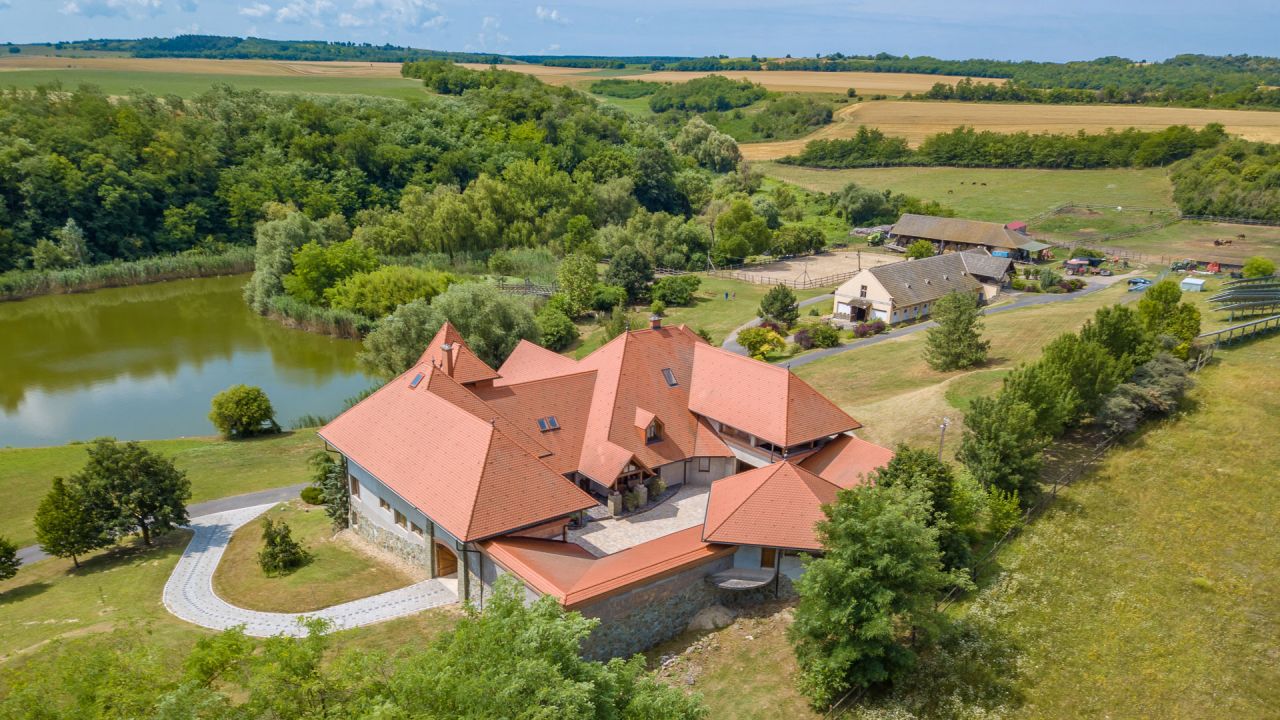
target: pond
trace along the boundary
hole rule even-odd
[[[248,276],[184,280],[0,303],[0,447],[52,445],[109,435],[124,439],[151,439],[214,434],[208,415],[212,395],[239,382],[262,387],[272,401],[280,424],[286,427],[303,414],[331,415],[343,409],[343,399],[356,395],[375,382],[356,365],[357,343],[290,329],[253,313],[241,299],[240,290]]]

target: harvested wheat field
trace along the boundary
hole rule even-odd
[[[247,60],[230,60],[191,58],[68,57],[12,55],[0,58],[0,71],[47,70],[87,70],[256,76],[342,78],[399,78],[401,65],[396,63]]]
[[[771,160],[798,153],[809,140],[851,137],[861,125],[878,128],[887,134],[904,137],[913,145],[918,145],[926,136],[964,125],[997,132],[1021,131],[1071,133],[1081,130],[1092,133],[1131,127],[1151,130],[1181,124],[1197,127],[1213,122],[1223,123],[1229,132],[1251,140],[1280,142],[1280,112],[1106,105],[1035,105],[910,101],[880,101],[857,104],[838,114],[833,123],[804,138],[787,141],[740,145],[747,160]]]

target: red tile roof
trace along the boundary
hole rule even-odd
[[[458,330],[447,320],[442,326],[419,359],[419,363],[433,364],[439,367],[451,369],[450,375],[460,384],[467,384],[499,378],[499,374],[482,361],[466,344]],[[451,345],[451,350],[447,358],[443,347],[447,344]]]
[[[598,559],[576,543],[506,536],[486,541],[480,545],[495,561],[524,580],[541,593],[554,596],[569,610],[625,591],[631,588],[731,554],[735,551],[734,547],[703,542],[700,537],[701,527],[694,526]]]
[[[494,385],[506,385],[527,382],[532,380],[543,379],[582,371],[576,360],[557,353],[525,340],[521,340],[499,369],[500,379],[495,381]]]
[[[755,360],[701,343],[694,348],[693,374],[688,409],[784,448],[861,427],[858,422],[787,369]]]
[[[816,551],[822,549],[813,526],[825,517],[820,506],[834,502],[839,488],[834,484],[786,460],[748,471],[713,482],[708,501],[702,535],[704,541]]]
[[[493,387],[475,388],[474,393],[491,407],[532,434],[540,445],[550,451],[550,456],[542,458],[544,462],[561,474],[578,469],[596,375],[595,371],[583,371],[575,365],[573,374],[508,384],[495,383]],[[559,429],[541,432],[537,424],[538,418],[556,417]]]
[[[872,472],[888,464],[894,455],[893,451],[853,436],[844,435],[829,442],[817,451],[799,462],[800,466],[843,488],[848,488],[864,484]]]
[[[420,382],[416,389],[409,386],[416,373],[431,374],[430,365],[417,365],[321,429],[319,435],[461,541],[473,541],[562,516],[596,505],[596,501],[532,454],[525,445],[502,430],[506,424],[498,414],[492,423],[446,399],[448,383]]]

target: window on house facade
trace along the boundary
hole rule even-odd
[[[664,378],[669,387],[674,387],[678,385],[677,380],[673,372],[670,368],[663,368],[662,371]]]
[[[416,535],[420,537],[424,535],[423,529],[415,523],[411,522],[410,527],[411,531]]]
[[[385,498],[379,497],[379,507],[384,510],[390,511],[391,507],[389,503]]]
[[[711,465],[709,457],[702,457],[698,459],[698,468],[699,472],[710,472],[710,465]]]
[[[397,510],[393,510],[393,515],[395,524],[401,528],[405,528],[407,523],[407,517]]]
[[[868,286],[864,285],[860,285],[860,293],[859,298],[866,298],[868,294]]]
[[[360,497],[360,485],[358,480],[353,475],[349,475],[349,483],[351,496],[358,498]]]

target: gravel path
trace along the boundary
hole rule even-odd
[[[163,600],[166,609],[181,619],[205,627],[222,630],[242,625],[249,636],[262,637],[280,634],[301,636],[307,633],[300,621],[306,618],[322,618],[331,622],[334,629],[345,629],[372,624],[457,602],[456,593],[440,580],[428,580],[395,590],[308,613],[276,613],[247,610],[227,603],[214,593],[212,585],[213,574],[234,531],[259,516],[276,503],[275,502],[228,510],[195,518],[189,523],[194,535],[164,587]]]

